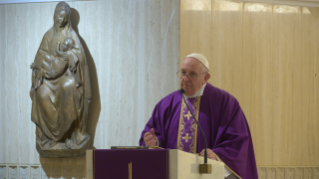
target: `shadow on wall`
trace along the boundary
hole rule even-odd
[[[80,20],[79,12],[75,9],[71,7],[71,21],[72,27],[77,34],[79,38],[84,49],[86,55],[89,68],[92,92],[92,96],[89,109],[87,125],[87,132],[91,137],[91,148],[94,149],[96,148],[93,146],[95,137],[96,128],[101,110],[101,106],[99,88],[97,75],[96,68],[93,58],[86,43],[79,33],[78,29],[78,25]],[[60,177],[67,178],[73,178],[71,177],[80,178],[87,178],[85,173],[86,169],[86,155],[84,155],[80,158],[44,158],[40,157],[40,161],[44,171],[47,177],[60,178]]]
[[[81,36],[78,30],[78,25],[80,20],[80,16],[78,11],[76,9],[72,8],[71,9],[71,21],[72,27],[76,32],[79,38],[84,49],[86,55],[89,68],[92,92],[92,97],[89,109],[88,120],[87,129],[87,133],[91,136],[92,148],[96,148],[93,146],[95,137],[96,127],[99,117],[101,109],[100,95],[99,90],[98,79],[97,75],[96,68],[93,58],[86,43]]]

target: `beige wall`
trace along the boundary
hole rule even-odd
[[[291,6],[210,0],[181,0],[180,61],[189,53],[196,52],[202,53],[209,59],[212,79],[208,82],[233,94],[239,101],[244,111],[250,126],[256,155],[257,165],[265,167],[292,167],[297,174],[299,167],[310,167],[312,176],[319,175],[319,80],[319,8],[310,8]],[[268,172],[267,178],[271,176],[271,168],[259,168]],[[307,169],[302,168],[303,177],[307,176]],[[285,171],[289,172],[289,168],[280,168]],[[282,171],[277,168],[277,175]],[[264,176],[261,171],[260,177]]]

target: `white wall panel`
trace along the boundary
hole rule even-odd
[[[5,118],[5,106],[4,99],[5,95],[4,94],[4,78],[2,78],[4,75],[4,68],[5,62],[4,64],[5,53],[4,55],[5,49],[5,26],[4,27],[5,21],[5,8],[4,6],[0,6],[0,50],[0,77],[0,85],[1,83],[0,92],[0,115],[1,125],[0,136],[5,136]],[[0,139],[0,150],[4,152],[5,152],[5,150],[4,139]],[[5,159],[5,155],[0,155],[0,161],[4,161]]]
[[[90,70],[93,94],[90,109],[88,125],[88,132],[94,140],[93,146],[97,148],[109,148],[114,145],[138,145],[140,134],[150,116],[154,106],[160,99],[178,88],[178,79],[175,74],[179,67],[179,0],[164,1],[160,0],[139,0],[133,1],[115,0],[107,1],[88,1],[68,2],[73,10],[72,22],[80,37],[85,43],[81,44],[87,49],[87,56]],[[50,3],[16,4],[0,5],[0,84],[0,136],[0,164],[51,165],[62,163],[66,165],[74,164],[85,165],[84,159],[42,159],[36,150],[35,133],[35,125],[31,120],[31,100],[29,96],[29,92],[31,85],[31,71],[30,67],[44,34],[53,24],[53,14],[57,2]]]

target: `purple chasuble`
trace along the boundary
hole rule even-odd
[[[200,98],[199,111],[197,115],[199,124],[202,128],[206,136],[208,148],[212,149],[219,159],[224,162],[227,167],[236,175],[240,178],[245,179],[258,179],[255,158],[251,136],[248,124],[238,102],[233,96],[226,92],[207,83],[202,96]],[[178,90],[165,97],[156,105],[151,117],[142,133],[139,143],[144,146],[143,137],[144,133],[149,132],[151,128],[154,128],[157,137],[159,141],[159,146],[164,148],[173,149],[177,148],[179,139],[186,136],[181,136],[179,127],[182,110],[182,96]],[[205,145],[204,138],[199,130],[197,130],[196,152],[199,153],[204,149]]]

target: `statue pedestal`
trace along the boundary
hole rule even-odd
[[[86,150],[90,148],[90,137],[88,134],[88,137],[79,145],[78,145],[75,143],[73,143],[72,147],[68,148],[67,147],[65,143],[58,143],[51,147],[49,142],[46,143],[42,146],[37,143],[36,144],[37,151],[38,151],[41,157],[46,158],[71,158],[80,157],[84,155],[86,151]]]

